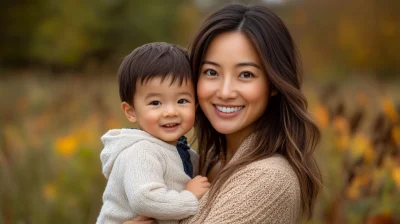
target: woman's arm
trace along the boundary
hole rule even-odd
[[[299,183],[297,177],[290,173],[277,169],[245,168],[232,176],[217,194],[215,200],[208,209],[202,201],[198,214],[180,223],[195,223],[214,224],[212,223],[226,224],[253,223],[251,224],[264,223],[296,223],[300,214],[300,204],[301,200]]]

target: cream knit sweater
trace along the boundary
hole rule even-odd
[[[301,197],[299,181],[293,169],[286,159],[282,156],[277,154],[265,159],[250,164],[243,169],[231,176],[228,180],[217,192],[216,199],[212,205],[208,207],[204,206],[208,197],[208,192],[203,196],[200,201],[199,211],[193,216],[179,222],[183,224],[258,224],[265,223],[269,224],[282,223],[296,223],[299,219],[301,208]],[[235,161],[251,149],[251,145],[255,141],[254,135],[247,138],[242,144],[231,160],[230,162]]]
[[[184,190],[186,183],[190,180],[189,176],[185,174],[180,156],[176,147],[160,140],[143,131],[135,129],[121,129],[119,130],[110,130],[101,138],[104,144],[104,148],[100,155],[103,166],[103,172],[108,181],[103,197],[103,205],[97,223],[122,223],[127,220],[131,219],[138,215],[149,216],[157,219],[160,224],[178,223],[179,220],[195,214],[198,208],[198,200],[191,192]],[[189,151],[195,173],[197,173],[198,161],[198,155],[192,150]]]

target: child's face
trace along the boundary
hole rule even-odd
[[[193,84],[190,80],[184,80],[180,87],[178,80],[171,84],[171,77],[168,77],[161,83],[161,77],[156,77],[142,84],[139,81],[136,86],[136,91],[133,100],[133,113],[140,129],[145,131],[157,138],[171,144],[176,145],[178,139],[183,135],[190,131],[193,126],[195,117],[195,96]]]

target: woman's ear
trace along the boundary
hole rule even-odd
[[[122,109],[124,112],[126,117],[131,123],[135,123],[137,121],[135,112],[134,108],[127,103],[128,102],[123,102],[121,105]]]

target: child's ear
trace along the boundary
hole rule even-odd
[[[137,121],[134,108],[130,106],[127,102],[123,102],[121,105],[122,109],[124,112],[126,117],[131,123],[135,123]]]

